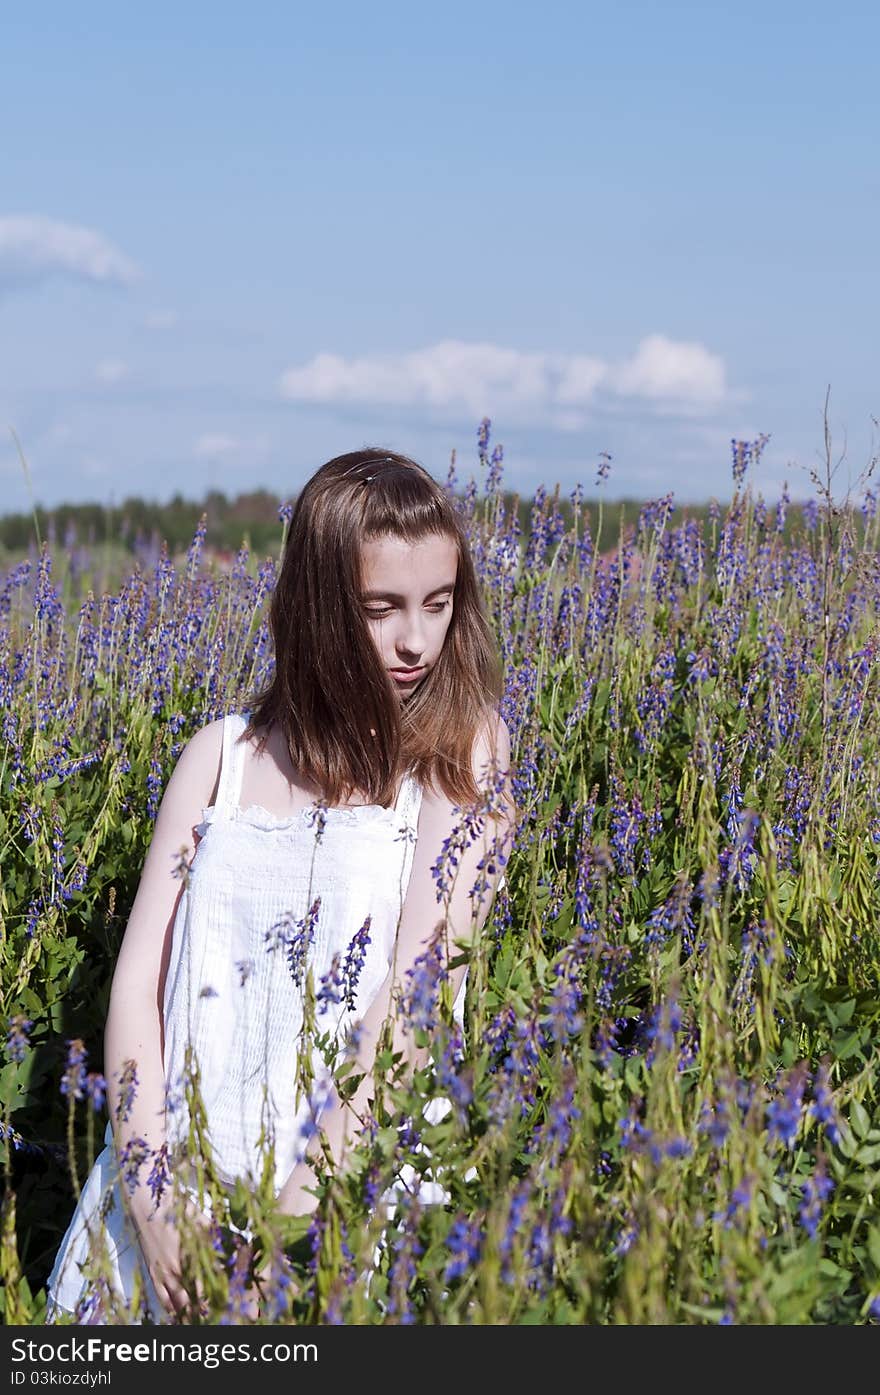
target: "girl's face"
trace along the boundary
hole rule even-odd
[[[396,688],[404,699],[412,694],[439,658],[451,619],[457,570],[457,547],[452,538],[432,534],[414,544],[394,536],[386,535],[362,544],[362,571],[363,585],[361,601],[367,624],[381,660]]]

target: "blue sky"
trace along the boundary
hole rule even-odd
[[[122,6],[85,3],[6,8],[0,57],[0,513],[29,509],[31,497],[11,432],[20,439],[37,502],[185,497],[264,486],[287,498],[326,458],[369,442],[407,451],[443,479],[455,448],[461,478],[477,472],[476,429],[485,414],[505,452],[505,485],[530,495],[539,483],[593,493],[599,451],[613,456],[607,496],[730,497],[729,438],[770,434],[756,486],[775,499],[785,479],[794,498],[810,494],[809,471],[821,462],[826,388],[841,488],[867,464],[879,434],[877,225],[880,8],[866,4],[772,3],[497,3],[284,5],[271,3]]]

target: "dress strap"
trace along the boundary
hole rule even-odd
[[[402,780],[395,803],[393,807],[400,819],[410,825],[414,824],[418,806],[420,791],[420,787],[411,772],[407,771]]]
[[[245,745],[237,739],[246,727],[249,714],[229,713],[223,719],[221,769],[216,804],[218,809],[222,809],[231,818],[239,805],[244,765]]]

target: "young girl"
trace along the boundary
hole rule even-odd
[[[275,660],[272,679],[246,709],[205,725],[185,745],[166,787],[113,977],[104,1042],[110,1124],[48,1281],[50,1320],[118,1321],[116,1301],[142,1294],[141,1315],[151,1321],[187,1320],[191,1313],[181,1274],[180,1242],[164,1177],[187,1178],[189,1118],[183,1091],[193,1048],[213,1164],[223,1184],[256,1183],[262,1172],[266,1133],[274,1145],[274,1188],[280,1211],[303,1216],[315,1207],[315,1117],[333,1161],[341,1162],[374,1093],[373,1064],[383,1023],[392,1018],[392,1048],[412,1064],[424,1062],[397,1007],[415,966],[434,953],[455,994],[454,1015],[462,1022],[465,968],[447,963],[484,925],[515,830],[508,729],[498,713],[503,677],[460,517],[448,495],[422,467],[405,456],[368,449],[331,459],[310,478],[297,499],[269,617]],[[305,1100],[296,1082],[307,970],[313,987],[333,979],[344,987],[324,1020],[352,1043],[361,1084],[346,1104],[336,1092],[327,1065],[314,1058],[315,1088]],[[110,1277],[103,1292],[83,1273],[97,1233]],[[467,805],[484,811],[468,844],[460,834]],[[438,873],[451,859],[454,875]]]

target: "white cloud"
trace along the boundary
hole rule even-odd
[[[91,229],[41,216],[0,216],[0,285],[29,285],[57,274],[94,282],[127,284],[137,279],[140,273],[136,265],[99,233]]]
[[[120,360],[111,358],[103,360],[96,367],[96,377],[100,382],[110,385],[117,383],[127,375],[129,371],[127,364]]]
[[[199,437],[194,446],[194,454],[199,458],[215,459],[233,454],[240,448],[240,442],[232,437],[218,433],[208,433]]]
[[[608,372],[607,364],[598,358],[580,355],[560,357],[558,375],[553,401],[563,406],[575,406],[589,403]]]
[[[673,341],[660,334],[654,334],[642,339],[633,358],[609,370],[609,380],[615,390],[624,395],[655,400],[679,400],[691,404],[720,402],[725,397],[725,368],[722,360],[699,343]]]
[[[678,342],[656,334],[642,340],[631,357],[614,363],[592,355],[524,352],[487,343],[446,340],[426,348],[402,354],[375,354],[349,358],[327,352],[319,353],[302,366],[289,369],[281,376],[280,394],[289,400],[313,403],[432,407],[447,413],[464,411],[472,415],[505,413],[510,418],[524,410],[533,423],[540,413],[562,430],[577,430],[586,422],[585,410],[636,398],[653,409],[705,410],[728,400],[723,360],[698,343]]]
[[[163,331],[173,328],[177,325],[179,318],[178,312],[169,308],[154,310],[147,314],[144,320],[144,325],[148,330]]]
[[[288,398],[315,402],[411,405],[424,405],[445,408],[461,405],[474,414],[482,410],[487,397],[512,394],[520,401],[541,402],[547,394],[545,355],[526,354],[488,344],[444,341],[432,347],[402,355],[371,355],[347,360],[337,355],[322,352],[303,368],[288,370],[282,377],[281,393]]]

